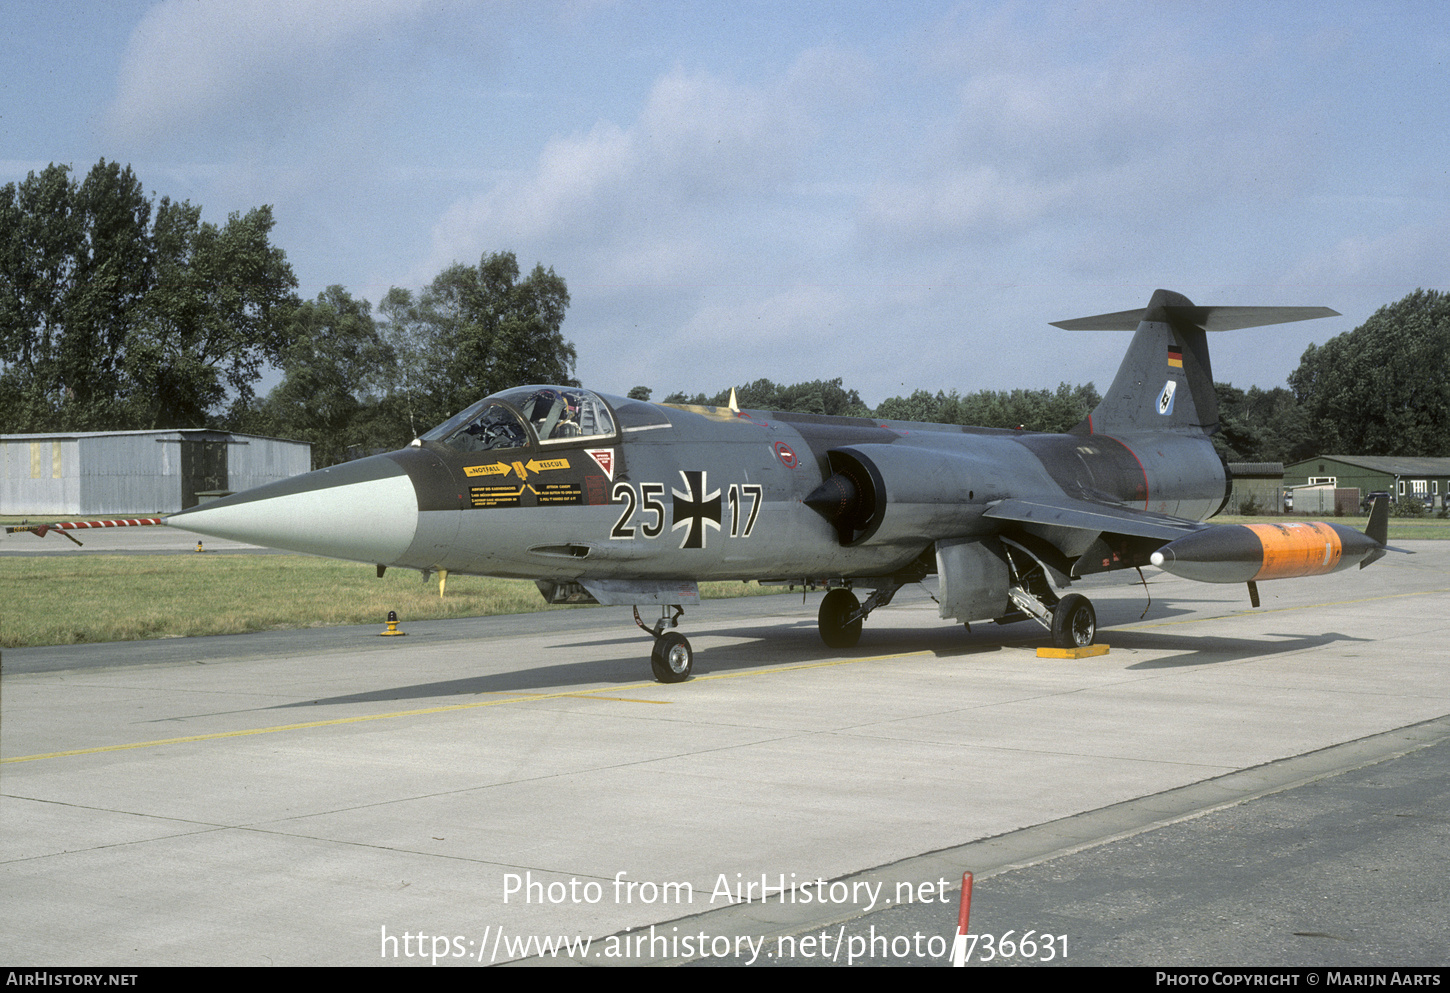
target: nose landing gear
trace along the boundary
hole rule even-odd
[[[655,678],[662,683],[675,683],[684,681],[690,677],[693,665],[693,651],[687,639],[680,632],[664,629],[677,627],[683,612],[683,606],[661,606],[661,615],[652,628],[644,624],[640,616],[638,606],[634,607],[634,618],[637,625],[653,637],[655,642],[651,655],[651,668]]]

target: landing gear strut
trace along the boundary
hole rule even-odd
[[[1012,619],[1021,619],[1024,615],[1035,620],[1051,633],[1054,646],[1066,649],[1087,647],[1093,643],[1096,633],[1096,613],[1088,599],[1078,594],[1070,594],[1060,599],[1054,593],[1042,567],[1035,563],[1027,571],[1019,573],[1014,559],[1010,557],[1014,581],[1008,592],[1009,598],[1021,613]]]
[[[687,639],[677,631],[665,631],[666,627],[676,627],[683,612],[683,606],[661,606],[661,615],[652,628],[645,625],[640,617],[638,607],[634,607],[634,618],[637,625],[656,639],[651,655],[651,668],[656,679],[661,682],[670,683],[682,682],[689,678],[693,665],[693,651]]]

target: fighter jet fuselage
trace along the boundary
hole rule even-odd
[[[1067,435],[713,407],[671,407],[567,388],[534,385],[491,397],[478,417],[518,417],[512,434],[483,443],[462,429],[434,432],[411,447],[288,480],[173,515],[167,523],[206,534],[393,567],[531,579],[556,584],[597,580],[705,581],[751,579],[820,584],[935,572],[934,545],[941,539],[970,542],[1017,531],[1053,545],[1065,559],[1078,559],[1098,535],[1055,523],[1048,511],[1076,500],[1198,521],[1217,511],[1226,493],[1223,467],[1206,436],[1196,432],[1138,439],[1085,434]],[[520,408],[539,394],[563,396],[599,417],[590,435],[541,440]],[[830,479],[846,480],[854,500],[841,514],[810,499]],[[1043,507],[1040,519],[1006,524],[989,513],[1007,499]],[[996,603],[963,604],[958,620],[990,619],[1008,612]]]
[[[1067,434],[1055,434],[735,408],[659,405],[566,386],[523,386],[485,398],[402,449],[272,484],[172,515],[166,524],[215,537],[423,572],[527,578],[551,601],[634,605],[659,606],[652,663],[657,677],[674,682],[689,675],[693,652],[673,627],[703,580],[756,580],[826,587],[819,628],[828,645],[854,645],[864,618],[906,584],[936,573],[941,617],[958,622],[1036,620],[1063,646],[1087,646],[1095,636],[1096,618],[1086,598],[1056,593],[1088,573],[1147,565],[1155,557],[1164,567],[1211,581],[1253,580],[1315,574],[1328,568],[1327,530],[1305,529],[1270,538],[1202,524],[1226,502],[1230,480],[1209,438],[1219,425],[1205,333],[1332,315],[1326,308],[1198,307],[1177,294],[1158,290],[1147,308],[1059,323],[1067,330],[1136,330],[1119,371],[1099,406]],[[1344,537],[1345,565],[1383,555],[1383,525],[1362,540]],[[851,590],[873,590],[864,605]]]

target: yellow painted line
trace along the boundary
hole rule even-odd
[[[0,765],[43,759],[220,739],[357,723],[369,721],[434,714],[514,703],[535,701],[587,695],[589,691],[575,691],[567,693],[537,694],[507,697],[484,701],[420,709],[350,717],[188,736],[17,757],[0,760]],[[638,687],[645,688],[655,684],[643,683]]]
[[[470,703],[257,728],[62,751],[0,759],[0,765],[40,760],[197,742],[358,723],[370,721],[436,714],[509,704],[568,698],[624,700],[628,698],[598,696],[590,691],[570,691],[554,693],[514,696]],[[692,683],[754,675],[763,675],[932,654],[927,650],[907,653],[839,660],[733,673],[722,673],[696,677],[681,686],[687,687]],[[650,682],[626,686],[621,689],[656,688],[661,684]],[[628,700],[627,702],[668,703],[673,701]]]
[[[573,698],[591,699],[641,703],[650,704],[670,704],[674,701],[664,700],[653,700],[633,698],[626,698],[607,696],[599,696],[590,694],[586,692],[563,694],[562,696]]]

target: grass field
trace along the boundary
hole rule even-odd
[[[1450,540],[1450,519],[1436,517],[1400,518],[1391,516],[1388,525],[1388,536],[1391,543],[1397,540]],[[1224,515],[1211,519],[1212,524],[1264,524],[1318,521],[1327,521],[1352,527],[1362,531],[1367,523],[1367,516],[1340,517],[1281,515],[1249,516],[1236,516]]]
[[[381,630],[390,609],[403,621],[584,608],[547,606],[532,582],[451,575],[440,600],[436,578],[425,585],[413,570],[391,570],[380,580],[371,566],[296,555],[217,554],[213,555],[115,555],[2,557],[0,566],[0,648],[238,633],[251,631],[376,623]],[[779,592],[779,588],[737,583],[701,583],[702,597],[717,597]]]
[[[452,575],[440,600],[436,581],[424,584],[413,570],[392,570],[379,580],[371,566],[296,555],[89,555],[79,556],[0,557],[0,648],[145,639],[371,623],[382,626],[390,609],[403,621],[580,608],[547,606],[531,582]],[[1450,520],[1435,518],[1390,518],[1389,540],[1450,539]],[[719,597],[780,592],[780,588],[738,583],[701,583],[702,596]],[[1216,517],[1214,523],[1276,523],[1311,519],[1286,516]],[[1364,528],[1360,518],[1337,518],[1336,522]]]

